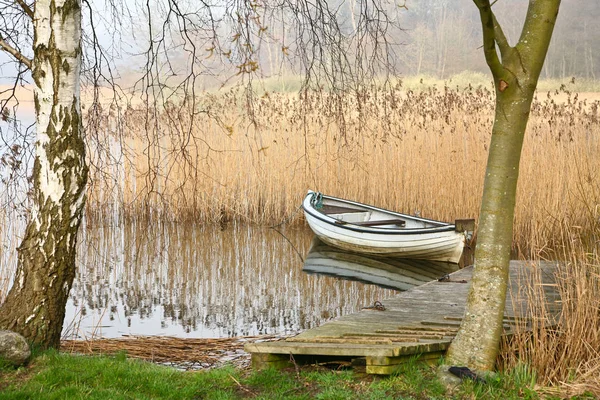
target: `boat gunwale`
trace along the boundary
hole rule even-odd
[[[311,216],[321,221],[338,228],[363,233],[370,233],[388,235],[406,235],[423,233],[456,232],[456,226],[453,224],[409,215],[350,200],[343,199],[332,196],[321,194],[323,198],[341,202],[375,211],[393,215],[399,217],[428,223],[441,224],[442,226],[427,228],[390,228],[362,227],[358,225],[353,225],[350,221],[346,224],[339,224],[335,223],[338,219],[329,216],[316,210],[307,198],[318,192],[309,190],[303,201],[302,206],[303,210]],[[308,200],[309,208],[305,205]]]

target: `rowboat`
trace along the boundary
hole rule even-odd
[[[390,257],[420,259],[458,263],[461,257],[468,233],[466,229],[470,224],[465,220],[452,224],[400,213],[353,201],[338,198],[309,190],[302,204],[305,217],[310,227],[318,238],[329,245],[351,252]]]
[[[304,260],[303,271],[309,274],[324,275],[353,281],[357,281],[382,287],[402,291],[442,278],[459,269],[457,264],[437,261],[383,257],[349,252],[326,244],[315,236],[309,251]]]

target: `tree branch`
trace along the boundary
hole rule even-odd
[[[12,56],[30,69],[32,68],[32,61],[10,45],[0,36],[0,49],[1,49],[12,55]]]
[[[501,54],[502,59],[503,59],[511,47],[509,44],[507,39],[502,29],[493,12],[490,10],[493,19],[494,29],[494,38],[499,49]]]
[[[544,62],[560,6],[561,0],[547,0],[542,2],[530,1],[520,38],[516,46],[523,58],[522,63],[527,68],[534,68],[537,72],[534,74],[539,74]]]
[[[502,71],[502,64],[498,56],[496,49],[496,44],[497,40],[496,35],[497,30],[495,29],[496,25],[500,28],[501,27],[495,23],[495,18],[491,9],[490,0],[473,0],[475,4],[479,9],[483,35],[483,47],[486,61],[494,77],[496,78],[500,76]],[[498,29],[502,37],[504,36],[501,29]],[[504,39],[506,41],[505,36]]]
[[[34,15],[34,14],[31,8],[26,4],[24,0],[14,0],[33,21]]]

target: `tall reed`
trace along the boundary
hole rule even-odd
[[[158,216],[170,219],[216,222],[236,220],[270,225],[294,214],[307,190],[312,189],[393,209],[442,220],[477,217],[493,116],[493,93],[485,87],[432,87],[420,91],[406,90],[399,84],[391,89],[376,88],[335,98],[331,93],[313,92],[301,96],[284,93],[266,93],[252,103],[254,120],[249,118],[243,93],[235,90],[208,97],[201,113],[191,122],[180,106],[170,105],[150,119],[142,109],[128,108],[120,128],[126,134],[123,140],[115,135],[116,122],[107,114],[102,146],[96,146],[92,156],[101,166],[92,177],[87,216],[98,219],[110,212],[120,217]],[[523,152],[515,223],[515,251],[529,255],[532,249],[555,248],[560,237],[560,220],[589,231],[589,222],[579,209],[583,201],[597,202],[600,140],[599,97],[595,95],[576,95],[565,89],[549,93],[540,93],[534,104]],[[108,153],[117,161],[110,164]]]
[[[596,250],[591,252],[581,247],[577,252],[573,247],[559,265],[554,284],[543,283],[543,278],[537,273],[531,281],[523,283],[522,288],[527,294],[529,308],[527,312],[530,323],[528,330],[517,329],[516,335],[504,344],[501,352],[503,368],[513,369],[520,365],[527,365],[536,372],[538,385],[544,387],[543,391],[568,397],[589,392],[600,397],[600,258]],[[566,240],[570,241],[580,233],[576,230],[565,229]],[[557,319],[549,308],[553,304],[561,307]]]

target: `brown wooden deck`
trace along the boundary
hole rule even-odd
[[[452,273],[447,281],[434,281],[401,293],[394,297],[382,301],[386,311],[366,309],[354,314],[347,315],[283,341],[246,344],[245,351],[252,353],[252,363],[255,368],[287,366],[292,362],[330,361],[334,359],[357,362],[366,360],[366,372],[372,374],[391,374],[399,364],[414,357],[427,361],[434,361],[444,354],[459,327],[463,315],[472,266]],[[558,313],[557,294],[552,285],[556,264],[547,262],[539,264],[522,261],[511,261],[510,284],[505,313],[505,334],[512,334],[516,324],[527,325],[527,299],[524,282],[533,276],[532,272],[539,270],[548,301],[548,308],[555,317]]]

